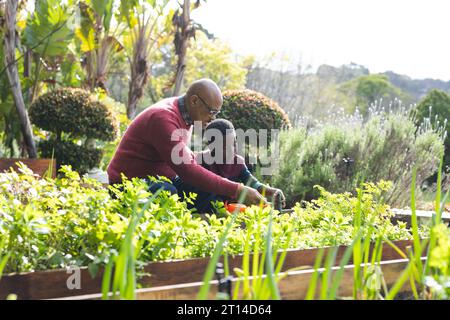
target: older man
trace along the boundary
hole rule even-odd
[[[194,205],[199,212],[214,212],[211,202],[226,199],[237,199],[242,192],[246,194],[245,204],[256,204],[265,200],[258,191],[222,177],[204,168],[195,161],[195,156],[188,146],[191,137],[194,121],[200,121],[204,128],[219,113],[223,102],[222,94],[219,88],[211,79],[201,79],[191,84],[184,96],[167,98],[146,109],[135,118],[126,131],[107,169],[110,184],[121,183],[121,173],[128,178],[138,177],[145,179],[149,176],[165,176],[171,180],[173,184],[161,183],[153,183],[149,181],[150,191],[154,192],[160,187],[184,197],[184,192],[194,192],[198,194]]]

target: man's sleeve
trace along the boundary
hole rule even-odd
[[[185,182],[202,190],[230,197],[235,197],[238,189],[238,184],[215,174],[199,165],[195,160],[194,154],[182,139],[183,132],[179,129],[174,121],[170,119],[153,119],[159,121],[152,121],[149,132],[151,136],[152,144],[158,152],[161,158],[166,161],[179,177]]]

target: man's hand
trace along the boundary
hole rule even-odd
[[[259,191],[264,194],[265,194],[266,198],[273,202],[274,208],[284,207],[286,206],[286,202],[285,197],[281,189],[274,188],[267,186],[262,186]],[[265,190],[265,191],[262,190],[266,189]]]
[[[241,194],[244,194],[245,196],[243,203],[246,205],[258,205],[261,203],[266,205],[267,201],[256,189],[242,185],[240,185],[238,189],[237,198],[239,200]]]

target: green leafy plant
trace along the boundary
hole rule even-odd
[[[270,218],[265,233],[260,229],[265,229],[261,223],[261,215],[256,224],[250,225],[247,234],[243,255],[243,259],[242,268],[235,268],[234,271],[237,277],[234,289],[233,299],[258,300],[276,299],[277,300],[281,299],[278,287],[278,284],[288,273],[281,273],[287,251],[287,247],[289,244],[289,240],[286,241],[283,248],[278,251],[272,240],[272,221],[273,209],[270,207]],[[258,247],[260,242],[264,243],[262,250]],[[261,208],[253,207],[252,210],[264,210]],[[254,240],[253,246],[250,245],[252,237]],[[251,262],[251,271],[250,268],[250,260]]]
[[[438,171],[437,178],[437,190],[435,202],[435,209],[432,220],[429,239],[421,240],[417,228],[417,221],[415,205],[415,180],[416,174],[414,169],[413,174],[413,182],[411,192],[411,199],[414,245],[407,255],[409,262],[406,268],[389,293],[387,298],[391,299],[395,298],[398,292],[405,282],[410,279],[411,286],[416,299],[424,299],[443,298],[447,297],[448,289],[448,269],[446,263],[442,264],[448,256],[447,227],[442,221],[442,213],[450,192],[448,189],[442,200],[441,179],[443,160],[442,156]],[[424,250],[426,250],[426,258],[421,258]],[[416,282],[420,286],[418,291],[416,287]]]
[[[73,265],[87,266],[93,276],[100,266],[106,266],[113,261],[111,257],[119,253],[129,225],[136,212],[141,212],[151,194],[145,181],[139,179],[125,180],[122,190],[111,186],[109,191],[96,181],[83,177],[65,165],[60,170],[60,176],[55,179],[36,177],[26,166],[21,166],[18,172],[12,171],[0,174],[0,239],[4,239],[5,250],[12,253],[4,268],[5,273],[63,268]],[[275,261],[275,253],[286,248],[306,248],[345,245],[352,243],[355,232],[354,224],[358,200],[351,194],[333,194],[322,189],[320,198],[302,208],[299,203],[291,214],[271,214],[270,208],[249,207],[245,213],[230,216],[224,212],[220,215],[210,215],[202,219],[188,209],[186,201],[180,201],[178,195],[171,195],[166,192],[159,193],[144,211],[143,216],[136,224],[134,236],[136,243],[136,266],[138,270],[147,262],[200,257],[218,257],[222,254],[233,255],[253,252],[260,253],[266,251],[267,235],[271,235],[273,258],[272,264],[275,271],[280,266]],[[380,181],[380,184],[365,184],[361,189],[361,213],[360,220],[363,237],[369,237],[375,242],[380,236],[383,241],[412,238],[411,232],[404,223],[393,224],[390,219],[389,207],[381,202],[381,196],[388,183]],[[259,261],[258,270],[250,270],[256,276],[268,259]],[[419,235],[425,235],[428,229],[420,228]],[[219,241],[223,244],[222,250],[216,252]]]
[[[353,299],[382,299],[391,300],[397,297],[404,287],[405,283],[409,281],[412,296],[416,299],[447,299],[449,291],[449,272],[450,234],[446,225],[441,222],[441,215],[449,193],[448,190],[441,202],[441,190],[440,177],[442,170],[442,159],[438,172],[438,192],[436,198],[436,210],[432,220],[432,225],[429,239],[424,238],[418,224],[415,204],[416,184],[416,168],[413,169],[411,191],[411,198],[413,246],[407,252],[403,252],[399,249],[388,239],[383,239],[387,244],[391,246],[405,259],[409,260],[408,264],[395,283],[388,289],[380,266],[382,242],[382,235],[375,231],[373,216],[370,217],[368,233],[364,230],[364,197],[362,189],[358,189],[357,208],[354,224],[356,234],[344,253],[339,268],[334,267],[337,252],[335,248],[330,249],[326,258],[324,267],[320,269],[321,262],[323,258],[323,250],[320,250],[317,256],[306,299],[313,299],[317,297],[321,299],[335,299],[345,266],[353,253]],[[370,254],[371,235],[375,232],[378,237]],[[321,283],[321,289],[318,294],[316,293],[319,279]],[[423,257],[424,250],[427,250],[427,256]],[[371,260],[369,264],[369,256],[371,256]]]
[[[4,241],[3,239],[0,243],[0,254],[1,252],[0,259],[0,281],[6,264],[11,254],[10,252],[4,253],[4,248],[3,250],[4,245]]]
[[[110,257],[111,260],[108,262],[103,279],[102,287],[103,299],[108,299],[108,294],[111,275],[113,264],[115,267],[112,290],[113,290],[113,297],[117,297],[117,292],[119,292],[119,297],[130,300],[135,300],[136,280],[136,259],[137,253],[140,249],[140,241],[136,247],[135,245],[135,232],[138,224],[144,215],[144,212],[147,210],[161,190],[159,190],[149,198],[140,212],[137,212],[138,206],[137,202],[133,207],[133,213],[118,255]]]

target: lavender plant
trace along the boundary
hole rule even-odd
[[[402,206],[410,203],[408,190],[411,183],[411,168],[417,166],[417,178],[420,183],[434,173],[444,148],[443,143],[446,134],[444,128],[438,124],[432,125],[425,122],[417,130],[414,119],[410,115],[410,108],[403,107],[399,101],[386,107],[381,104],[373,104],[369,110],[369,118],[364,118],[357,112],[351,116],[342,112],[331,115],[329,120],[313,123],[300,118],[297,122],[297,128],[281,134],[280,167],[270,181],[276,186],[283,186],[289,204],[293,205],[302,200],[310,200],[319,197],[318,190],[314,190],[314,185],[320,185],[332,192],[337,193],[354,190],[360,180],[371,181],[388,180],[394,182],[393,187],[386,195],[386,199],[390,205]]]

